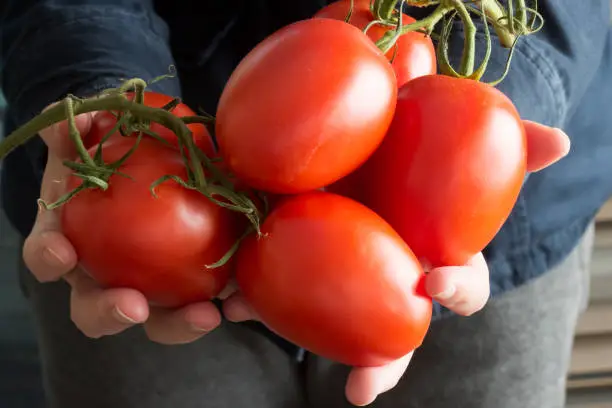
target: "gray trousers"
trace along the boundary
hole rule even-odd
[[[188,345],[163,346],[148,341],[141,328],[133,328],[120,335],[93,340],[84,337],[70,321],[68,287],[63,283],[39,284],[26,272],[22,277],[37,320],[48,408],[350,408],[344,397],[344,387],[348,368],[308,354],[303,364],[298,364],[271,340],[246,325],[226,323],[200,340]],[[564,406],[565,384],[575,326],[588,291],[587,271],[592,243],[592,229],[561,266],[525,285],[490,301],[483,311],[469,318],[454,317],[433,323],[424,345],[417,351],[409,368],[396,388],[378,398],[372,408],[560,408]]]

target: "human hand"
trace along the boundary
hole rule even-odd
[[[435,268],[428,271],[425,283],[427,293],[439,303],[460,315],[468,316],[482,309],[488,300],[490,291],[489,282],[489,272],[484,256],[480,252],[465,265]],[[357,406],[364,406],[370,404],[381,394],[395,387],[408,367],[412,354],[411,353],[387,365],[379,367],[354,368],[349,375],[345,389],[347,400]],[[527,170],[533,172],[546,168],[566,155],[570,148],[570,141],[566,134],[561,131],[534,122],[524,121],[527,137]],[[232,321],[257,320],[257,316],[238,291],[226,300],[223,307],[225,316]]]
[[[215,328],[221,323],[220,311],[210,302],[195,303],[178,310],[172,310],[150,307],[143,294],[135,290],[126,288],[103,289],[90,277],[78,267],[78,259],[74,248],[61,231],[60,214],[61,208],[53,210],[39,210],[33,229],[24,244],[23,255],[26,265],[41,283],[63,279],[71,285],[71,317],[76,326],[88,337],[95,338],[119,333],[136,324],[143,324],[148,337],[152,340],[164,344],[180,344],[194,341]],[[65,192],[65,183],[70,171],[61,161],[68,159],[73,160],[76,154],[73,144],[69,139],[67,122],[63,122],[43,130],[40,135],[48,147],[48,158],[41,189],[41,198],[47,202],[53,202]],[[86,135],[90,128],[95,113],[77,115],[76,122],[82,135]]]

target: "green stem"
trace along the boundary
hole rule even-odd
[[[513,24],[512,20],[513,16],[507,16],[503,8],[497,0],[492,1],[482,1],[480,6],[490,20],[499,39],[501,45],[507,48],[511,48],[515,42],[516,37],[510,30]]]
[[[522,34],[525,30],[526,32],[527,22],[527,9],[526,5],[525,0],[517,0],[518,5],[517,16],[516,18],[518,19],[520,26],[520,31]]]
[[[134,95],[135,93],[134,102],[135,102],[139,104],[144,104],[144,94],[145,88],[147,85],[143,80],[142,82],[144,83],[139,82],[135,82],[134,87]]]
[[[393,18],[393,14],[400,0],[376,0],[375,3],[374,8],[376,15],[377,19],[382,19],[380,20],[388,21]]]
[[[401,26],[400,35],[403,35],[413,31],[424,29],[429,32],[431,32],[436,24],[447,14],[455,8],[452,6],[441,3],[429,16],[413,23]],[[395,44],[397,37],[397,33],[390,29],[385,35],[378,40],[376,44],[378,48],[386,54]]]
[[[181,102],[181,99],[179,98],[175,98],[162,107],[162,109],[169,111],[171,111],[177,107]]]
[[[134,115],[158,123],[174,132],[182,143],[188,149],[196,185],[200,187],[206,187],[206,182],[203,168],[197,157],[191,138],[191,133],[182,120],[170,112],[157,108],[150,107],[130,101],[121,94],[110,94],[106,97],[73,101],[73,111],[74,115],[97,111],[113,111],[130,112]],[[0,161],[17,147],[25,143],[34,137],[42,130],[66,119],[65,107],[60,104],[52,107],[32,119],[9,135],[0,145]]]
[[[70,95],[64,99],[64,109],[69,129],[69,135],[76,148],[77,152],[83,163],[92,167],[96,166],[94,161],[88,153],[76,124],[76,119],[74,109],[74,100]]]
[[[481,17],[482,17],[485,34],[486,44],[486,51],[482,61],[480,65],[472,74],[469,78],[478,81],[480,81],[486,71],[490,58],[492,50],[492,45],[491,36],[487,20],[486,12],[484,10]],[[482,0],[483,2],[486,0]]]
[[[214,122],[214,118],[205,117],[199,116],[184,116],[180,118],[185,124],[192,124],[196,123],[203,124],[209,124]]]
[[[249,236],[255,232],[255,231],[252,227],[248,227],[245,231],[241,237],[239,237],[229,250],[222,256],[222,258],[212,264],[204,265],[208,269],[214,269],[222,266],[226,264],[234,255],[238,250],[242,242]]]
[[[529,29],[530,31],[534,31],[535,30],[534,27],[538,17],[541,17],[538,12],[537,14],[538,4],[538,0],[534,0],[533,9],[532,7],[533,16],[531,20],[528,24],[529,25]],[[535,31],[539,31],[539,28],[538,30]]]
[[[121,93],[122,94],[124,93],[132,90],[145,89],[147,85],[146,81],[143,80],[139,78],[134,78],[126,81],[118,88],[117,93]]]
[[[421,7],[426,7],[438,4],[443,0],[406,0],[406,4],[410,6]]]
[[[405,34],[409,32],[418,30],[423,28],[431,32],[437,23],[446,15],[453,10],[453,7],[443,3],[442,1],[431,14],[423,19],[411,24],[406,25],[402,26],[401,34]]]
[[[73,190],[72,190],[58,198],[56,202],[48,204],[44,200],[40,199],[36,200],[39,207],[45,210],[53,210],[63,205],[69,201],[87,188],[85,183],[82,183],[80,186]]]
[[[511,15],[512,17],[515,15],[514,8],[514,0],[508,0],[507,14],[509,17],[509,19]],[[508,25],[508,27],[509,31],[513,34],[515,34],[515,26],[514,21],[511,21]],[[483,9],[483,7],[480,8]]]
[[[475,39],[476,35],[476,27],[471,18],[469,12],[461,0],[450,0],[449,3],[454,5],[454,7],[462,21],[464,26],[464,46],[461,60],[460,73],[465,76],[469,76],[474,72],[476,43]],[[483,0],[482,3],[486,3]]]
[[[346,16],[344,21],[349,24],[354,10],[354,0],[350,0],[350,3],[349,10]]]

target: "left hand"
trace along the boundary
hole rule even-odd
[[[489,280],[489,271],[483,255],[479,253],[463,266],[451,266],[435,268],[429,271],[426,280],[426,291],[436,301],[459,315],[466,316],[472,315],[482,309],[488,300],[490,291]],[[381,367],[353,368],[348,378],[345,391],[347,399],[355,406],[364,406],[370,404],[381,394],[395,387],[406,370],[413,352],[391,363]],[[532,172],[544,169],[562,158],[570,151],[570,140],[563,131],[533,122],[524,121],[527,137],[527,171]],[[226,299],[223,307],[226,318],[231,321],[257,320],[257,316],[237,291]]]

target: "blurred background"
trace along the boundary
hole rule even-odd
[[[22,296],[19,288],[17,276],[17,267],[20,257],[20,244],[17,234],[11,227],[0,209],[0,408],[43,408],[43,396],[39,362],[37,351],[36,335],[34,326],[28,305]],[[2,121],[5,104],[4,99],[0,91],[0,139],[3,128]]]

